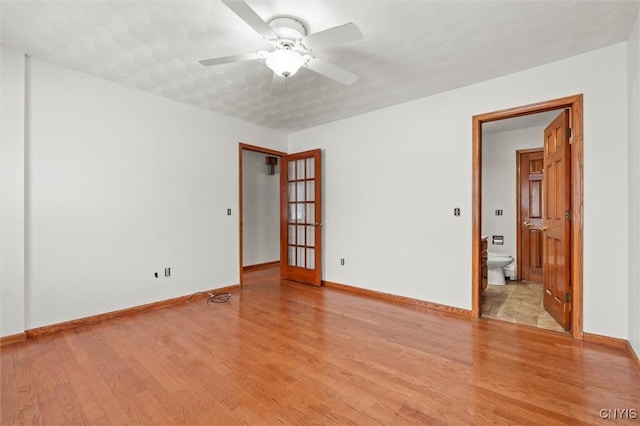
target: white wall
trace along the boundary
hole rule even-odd
[[[279,260],[280,226],[279,220],[280,216],[279,196],[280,170],[280,158],[276,167],[276,175],[268,175],[265,162],[266,154],[243,149],[243,266],[254,265]]]
[[[516,190],[516,151],[521,149],[536,148],[542,148],[544,131],[544,126],[487,134],[483,134],[482,151],[482,235],[488,235],[489,251],[494,252],[508,254],[517,259],[516,234],[517,203]],[[504,245],[492,245],[492,235],[504,235]],[[503,216],[495,216],[496,209],[503,209]]]
[[[83,74],[32,59],[29,68],[28,124],[26,240],[27,272],[25,325],[14,322],[5,328],[12,331],[33,328],[166,299],[199,291],[238,283],[239,250],[238,233],[238,143],[242,141],[286,151],[287,135],[118,85]],[[171,278],[163,278],[163,267],[171,267]],[[2,280],[3,294],[10,287]],[[232,208],[233,215],[227,216],[227,208]]]
[[[289,152],[317,147],[324,148],[324,279],[468,309],[471,305],[471,193],[472,183],[471,116],[478,114],[580,93],[584,93],[585,145],[584,331],[622,338],[627,338],[628,257],[618,255],[627,252],[627,138],[626,43],[603,49],[492,80],[291,134],[289,138]],[[453,207],[461,207],[462,217],[453,217]],[[345,267],[338,264],[340,256],[346,259]]]
[[[639,28],[640,12],[629,35],[627,50],[627,58],[629,137],[628,155],[629,173],[629,286],[628,300],[629,320],[629,340],[636,353],[640,356],[640,171],[640,85],[639,81],[640,69],[640,32]]]
[[[25,323],[24,300],[25,266],[24,251],[24,214],[25,202],[24,198],[25,152],[24,114],[25,110],[24,96],[25,92],[25,54],[0,46],[0,109],[0,127],[1,131],[0,150],[0,236],[0,286],[0,336],[7,336],[23,332]]]
[[[20,290],[2,278],[3,336],[27,329],[173,297],[238,282],[237,145],[241,141],[286,151],[286,135],[34,60],[30,67],[27,128],[26,187],[22,195],[18,184],[9,196],[16,207],[26,196],[26,317],[20,320],[20,306],[7,315],[4,294],[19,299]],[[627,300],[638,289],[629,283],[631,259],[618,253],[633,253],[638,244],[628,237],[629,224],[638,210],[628,202],[635,181],[626,168],[640,161],[626,158],[633,145],[634,116],[625,107],[637,98],[627,87],[627,43],[623,43],[551,64],[289,135],[289,152],[324,147],[324,279],[469,309],[471,304],[471,116],[482,113],[578,93],[585,94],[585,218],[584,331],[627,339],[637,304]],[[3,75],[3,87],[22,87],[16,66],[11,78]],[[172,278],[153,278],[153,272],[172,267]],[[7,108],[3,105],[3,156]],[[452,216],[454,206],[462,208],[462,217]],[[227,207],[235,209],[231,217],[226,216]],[[346,258],[345,266],[339,266],[339,257]],[[19,182],[19,172],[8,173]],[[19,249],[19,239],[9,249]]]

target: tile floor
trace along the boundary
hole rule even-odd
[[[507,285],[502,286],[498,285],[488,285],[482,294],[482,317],[493,318],[515,323],[524,324],[555,331],[565,332],[564,330],[542,306],[543,287],[541,283],[522,281],[507,281]]]

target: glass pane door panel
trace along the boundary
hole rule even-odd
[[[314,181],[307,181],[306,184],[306,201],[314,201],[315,192]]]
[[[305,185],[304,181],[299,181],[297,182],[296,193],[296,201],[306,201],[305,196]]]
[[[307,266],[306,264],[307,269],[314,269],[315,267],[314,262],[315,250],[312,248],[308,248],[307,247],[306,252]]]
[[[305,175],[305,160],[297,160],[296,163],[296,167],[297,171],[295,176],[297,180],[304,179]]]
[[[305,245],[305,229],[304,225],[298,225],[297,228],[297,245]]]
[[[295,170],[295,162],[289,162],[288,165],[288,180],[291,181],[295,180],[296,175]]]
[[[288,184],[288,201],[296,201],[295,196],[296,198],[296,183],[294,182],[292,182]]]
[[[306,240],[307,246],[311,246],[311,247],[315,246],[315,227],[313,226],[307,226],[306,229]]]
[[[289,245],[291,246],[288,246],[288,264],[292,266],[296,266],[296,248],[297,247]]]
[[[305,249],[302,247],[298,247],[297,250],[297,257],[296,266],[304,268],[305,266]]]
[[[288,244],[295,244],[296,239],[296,230],[295,232],[296,227],[293,225],[289,225],[288,228]]]
[[[315,223],[315,205],[313,204],[306,204],[306,222],[304,223],[311,224]]]
[[[314,161],[312,158],[308,158],[307,160],[306,158],[306,178],[308,179],[312,179],[315,177],[314,174]]]
[[[296,204],[296,222],[300,223],[304,223],[305,213],[304,207],[305,205],[301,203],[297,203],[299,204]]]

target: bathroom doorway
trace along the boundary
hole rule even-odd
[[[483,128],[491,123],[518,117],[525,119],[535,119],[534,115],[547,112],[557,115],[560,110],[567,109],[572,133],[571,148],[566,151],[570,159],[570,171],[567,167],[567,179],[572,184],[567,187],[567,199],[574,208],[570,213],[570,221],[566,221],[568,239],[567,244],[570,248],[567,252],[568,263],[566,284],[570,286],[570,292],[566,293],[566,327],[574,338],[582,338],[582,248],[583,242],[582,187],[583,144],[582,137],[582,95],[568,97],[484,114],[473,117],[473,242],[472,315],[477,318],[482,315],[481,256],[482,217],[489,217],[488,209],[497,217],[504,216],[504,212],[507,208],[486,205],[482,189],[484,176],[482,151],[483,145]],[[512,240],[505,240],[505,235],[497,234],[494,240],[493,235],[488,235],[490,244],[495,241],[511,242],[510,255],[516,255],[516,242]],[[516,230],[514,213],[512,232]],[[515,200],[509,208],[516,209]],[[546,269],[553,272],[555,267]],[[546,286],[543,291],[549,292]]]
[[[551,111],[487,123],[483,128],[482,165],[482,235],[488,235],[488,285],[482,293],[482,317],[495,319],[559,331],[565,331],[543,307],[543,231],[543,166],[543,137],[545,128],[557,115],[558,111]],[[507,268],[495,267],[496,259],[500,255],[508,256],[506,262],[512,260]]]

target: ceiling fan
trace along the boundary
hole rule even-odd
[[[271,93],[276,95],[285,93],[288,78],[292,77],[300,68],[304,67],[346,85],[351,85],[357,80],[358,76],[340,67],[316,57],[315,53],[324,48],[362,39],[363,35],[355,24],[348,23],[308,35],[305,26],[298,20],[292,17],[277,17],[265,22],[244,0],[220,0],[275,48],[271,51],[257,51],[236,55],[198,60],[202,65],[209,66],[260,59],[264,59],[267,66],[274,72],[271,89]]]

